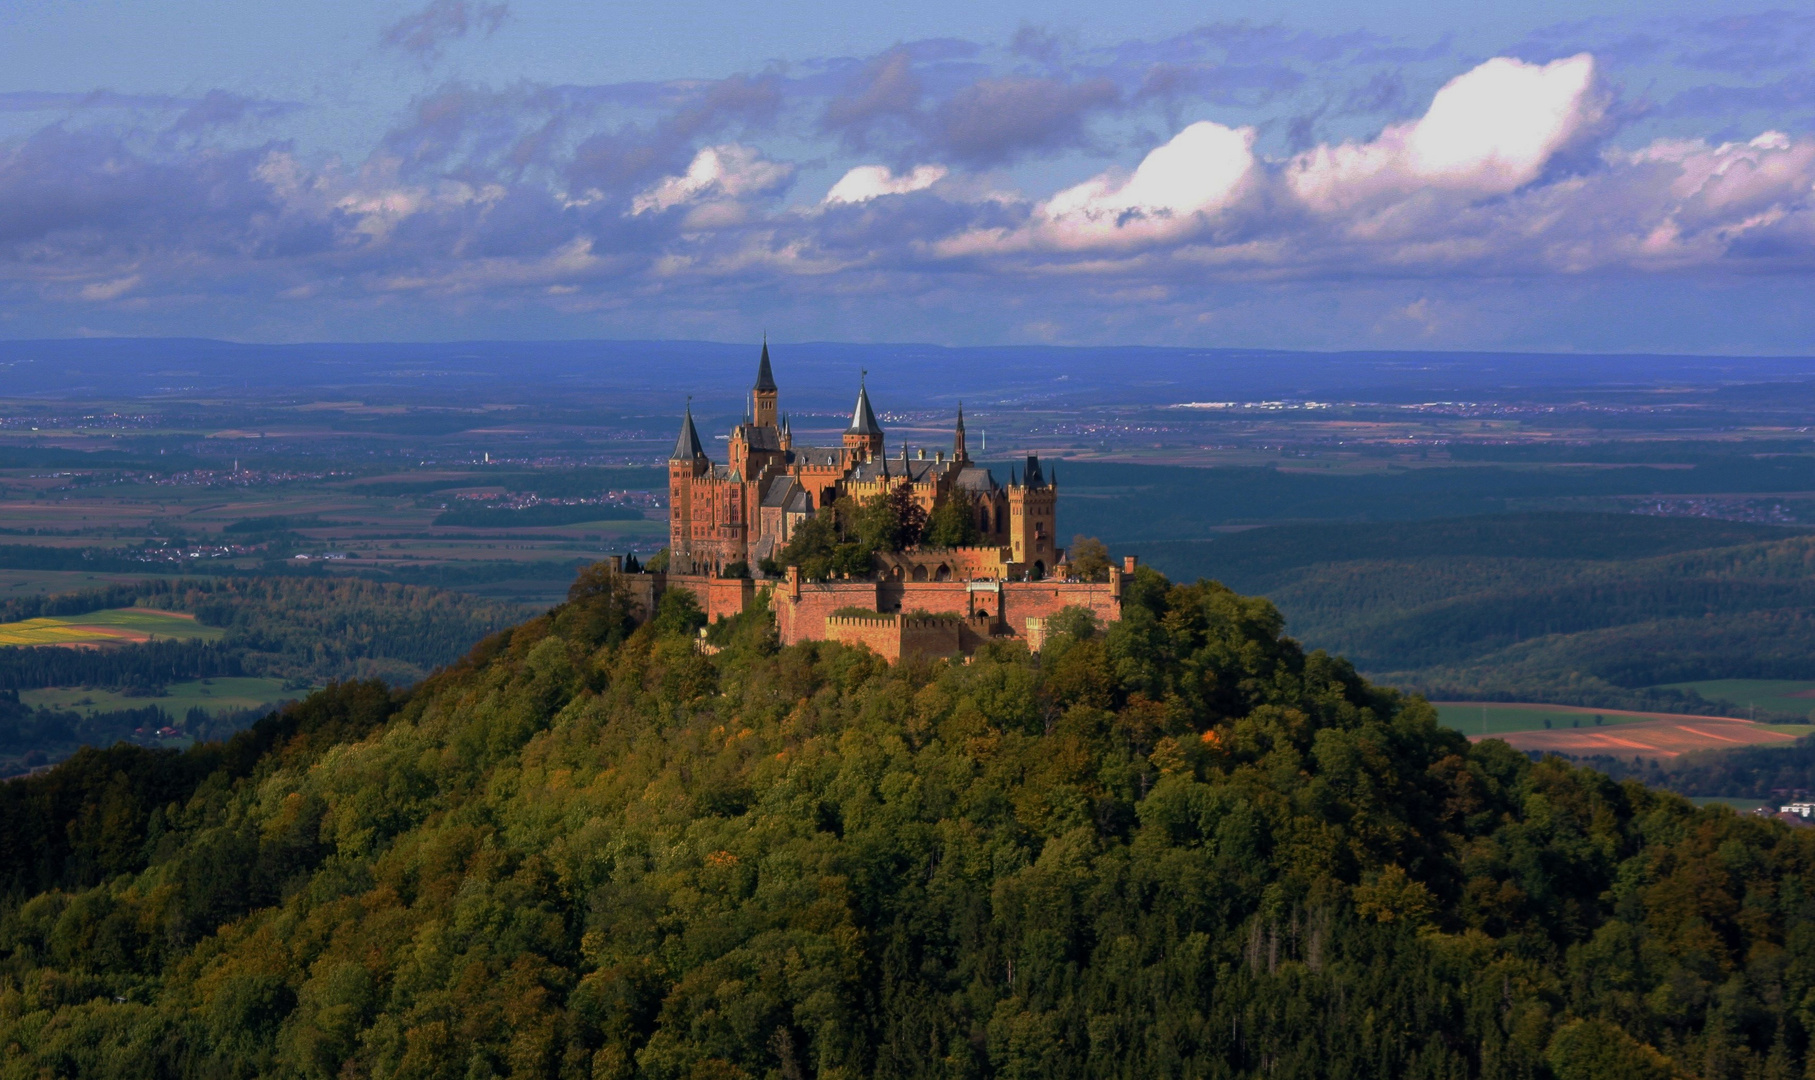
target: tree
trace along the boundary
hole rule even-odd
[[[961,488],[954,488],[947,497],[936,504],[927,524],[922,540],[922,547],[945,549],[974,545],[981,537],[976,523],[976,508],[968,492]]]
[[[928,526],[929,516],[915,496],[911,484],[904,480],[895,486],[888,494],[887,499],[894,526],[891,550],[900,551],[914,546],[920,542]]]
[[[1108,549],[1099,539],[1079,535],[1074,537],[1068,554],[1073,577],[1088,582],[1107,582],[1111,565]]]

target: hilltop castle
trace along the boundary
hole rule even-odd
[[[955,421],[951,451],[890,454],[863,383],[840,446],[796,445],[788,418],[779,411],[779,395],[765,341],[744,422],[731,429],[725,465],[709,460],[688,407],[669,461],[669,549],[666,569],[624,577],[644,611],[654,611],[663,591],[680,588],[692,593],[710,620],[737,615],[764,594],[784,644],[831,639],[868,647],[889,659],[966,655],[988,640],[1019,639],[1037,651],[1044,641],[1046,620],[1065,608],[1085,608],[1103,623],[1120,619],[1124,578],[1136,570],[1133,557],[1107,569],[1107,581],[1073,581],[1064,551],[1056,546],[1057,479],[1032,455],[1005,486],[969,457],[961,406]],[[958,548],[917,547],[879,554],[872,577],[806,581],[797,565],[754,579],[748,569],[777,558],[799,525],[844,496],[858,502],[903,490],[928,514],[958,495],[974,516],[976,543]]]
[[[788,418],[779,412],[779,393],[765,341],[744,422],[730,431],[727,464],[714,464],[706,455],[688,406],[669,462],[670,569],[712,574],[734,564],[754,565],[776,556],[799,523],[845,495],[858,502],[908,486],[916,503],[928,513],[960,489],[967,496],[979,539],[973,546],[939,551],[911,551],[882,555],[884,576],[913,581],[989,578],[999,580],[1043,579],[1060,565],[1064,553],[1056,545],[1057,478],[1048,476],[1035,456],[1004,486],[968,455],[962,407],[958,408],[949,458],[943,450],[890,456],[864,384],[860,386],[850,422],[838,446],[796,445]]]

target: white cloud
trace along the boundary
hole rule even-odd
[[[713,196],[734,198],[771,192],[791,180],[795,168],[791,165],[763,159],[757,149],[733,143],[699,150],[683,175],[666,177],[633,199],[632,215],[668,210],[675,206]]]
[[[1288,188],[1302,201],[1320,212],[1339,212],[1371,199],[1433,189],[1480,197],[1510,193],[1537,179],[1555,156],[1600,128],[1607,102],[1596,86],[1594,57],[1583,54],[1539,66],[1500,56],[1456,77],[1438,91],[1423,118],[1386,128],[1373,142],[1318,146],[1291,159],[1284,172]]]
[[[929,188],[947,175],[948,171],[943,165],[919,165],[899,177],[888,167],[881,165],[868,165],[852,168],[827,192],[823,203],[861,203],[881,196],[911,193]]]
[[[996,230],[973,232],[943,244],[944,254],[963,255],[1037,247],[1074,251],[1176,241],[1200,230],[1216,215],[1236,203],[1258,170],[1252,147],[1256,131],[1251,128],[1233,128],[1201,120],[1185,128],[1165,144],[1148,153],[1136,170],[1126,178],[1107,173],[1059,192],[1035,207],[1030,225],[1018,231]]]

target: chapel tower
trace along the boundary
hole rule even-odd
[[[773,375],[765,337],[763,344],[756,382],[752,391],[752,414],[753,422],[757,427],[780,428],[778,420],[778,391]]]

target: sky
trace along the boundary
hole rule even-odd
[[[234,0],[30,0],[0,7],[0,337],[193,336],[255,341],[631,338],[1033,344],[1810,354],[1815,348],[1815,11],[1703,2],[1370,2],[918,3],[505,0],[259,2]]]

